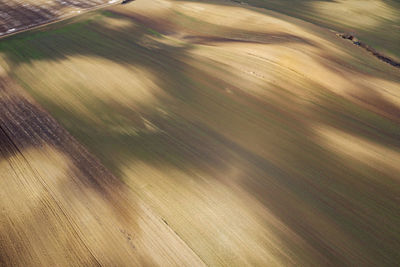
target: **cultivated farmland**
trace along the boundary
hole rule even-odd
[[[0,0],[0,36],[3,36],[44,24],[68,17],[80,14],[82,12],[96,8],[102,7],[119,2],[118,0],[52,0]]]
[[[12,36],[0,41],[0,62],[3,72],[1,123],[1,168],[5,172],[0,196],[2,205],[1,217],[0,260],[8,264],[25,265],[34,259],[34,264],[118,265],[127,265],[131,262],[143,265],[279,266],[376,265],[394,266],[399,260],[400,130],[400,74],[398,69],[382,61],[330,30],[293,17],[265,9],[226,1],[200,1],[138,0],[129,4],[110,7],[31,31]]]

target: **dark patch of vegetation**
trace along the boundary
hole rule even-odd
[[[375,50],[375,49],[360,41],[359,40],[359,39],[352,35],[347,33],[343,33],[337,35],[341,37],[341,38],[349,40],[353,42],[353,44],[354,44],[362,48],[363,48],[379,59],[395,67],[400,68],[400,63],[390,58]]]

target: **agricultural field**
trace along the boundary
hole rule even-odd
[[[293,6],[286,1],[264,1],[243,3],[221,0],[199,1],[137,0],[128,4],[108,7],[0,40],[1,95],[0,116],[0,174],[0,265],[101,265],[238,266],[394,266],[400,262],[400,206],[400,71],[335,33],[341,30],[337,18],[310,20],[307,14],[294,15],[306,1],[294,1],[292,12],[283,12],[280,8]],[[396,57],[397,47],[387,43],[375,46]],[[397,18],[381,15],[398,26]]]
[[[396,0],[335,0],[337,1],[317,0],[242,0],[241,3],[273,10],[323,26],[336,31],[349,33],[353,34],[366,43],[400,62],[400,2]]]
[[[0,36],[3,36],[21,31],[68,17],[76,15],[82,12],[123,1],[115,0],[0,0]]]
[[[201,261],[173,231],[167,227],[160,217],[150,211],[149,207],[105,168],[78,143],[52,118],[42,109],[11,80],[2,71],[0,87],[0,167],[1,173],[0,188],[0,266],[89,266],[170,265],[191,266],[202,265]]]

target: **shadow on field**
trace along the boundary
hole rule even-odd
[[[0,34],[9,34],[8,30],[23,30],[31,28],[35,26],[51,22],[57,19],[62,15],[65,15],[66,11],[72,7],[84,9],[91,8],[100,3],[95,3],[93,2],[89,3],[86,1],[74,1],[67,0],[63,1],[49,1],[44,5],[28,3],[21,4],[21,1],[0,1],[0,9],[2,11],[2,21],[0,21]],[[103,4],[107,2],[105,0]]]
[[[116,226],[121,228],[116,231],[124,237],[114,236],[113,238],[131,241],[131,234],[137,238],[141,233],[136,217],[140,207],[129,198],[129,203],[126,196],[131,194],[124,185],[81,145],[45,111],[32,100],[21,94],[19,87],[7,78],[0,78],[0,162],[8,166],[2,165],[2,178],[5,183],[9,179],[8,187],[2,194],[2,201],[10,205],[8,214],[4,209],[1,215],[2,224],[0,262],[7,264],[28,264],[32,261],[57,259],[60,263],[65,259],[85,265],[96,265],[98,256],[103,259],[103,255],[93,255],[93,251],[99,253],[103,248],[108,254],[105,258],[114,258],[118,261],[118,256],[113,249],[101,246],[110,242],[110,231],[115,231]],[[90,249],[91,244],[85,230],[90,219],[94,230],[100,228],[95,237],[98,243]],[[51,251],[52,257],[40,259],[43,255],[32,256],[32,250]],[[12,202],[19,202],[22,206],[27,203],[21,210],[13,210]],[[10,190],[19,190],[14,199],[7,198]],[[108,221],[113,221],[113,229],[103,224]],[[36,243],[30,240],[36,235],[40,235]],[[153,264],[150,256],[145,261],[149,264]],[[47,149],[51,149],[55,155],[46,153]],[[15,253],[15,247],[19,247],[17,259]],[[140,247],[140,251],[135,253],[144,253]],[[39,204],[35,202],[39,196]],[[79,213],[83,208],[84,214]],[[40,157],[41,162],[35,157]]]
[[[239,1],[235,0],[227,1],[218,1],[218,5],[226,5],[230,6],[235,3],[239,6],[257,11],[257,8],[268,11],[270,10],[296,18],[310,22],[320,26],[338,31],[355,33],[358,37],[369,45],[383,52],[384,54],[389,53],[399,59],[400,55],[399,45],[400,39],[400,31],[398,31],[400,23],[399,17],[400,5],[398,1],[392,0],[370,1],[364,5],[356,1],[342,1],[320,0],[282,0],[278,1],[272,0],[245,0]],[[335,3],[343,6],[341,12],[336,10],[331,10],[331,16],[330,18],[318,13],[312,6],[316,4],[327,3]],[[372,23],[361,26],[356,23],[351,24],[340,19],[345,14],[357,21],[368,21],[375,18],[379,23]],[[391,18],[384,15],[378,9],[385,5],[394,14]],[[371,4],[375,4],[376,9],[371,8],[367,14],[363,8]],[[181,2],[201,2],[197,0],[175,0]],[[215,0],[207,0],[200,3],[211,3],[215,2]],[[356,6],[360,11],[355,12]],[[353,13],[348,11],[354,8]]]
[[[219,179],[233,167],[241,166],[242,177],[232,182],[228,176],[220,180],[229,187],[231,182],[238,184],[270,210],[299,237],[307,242],[314,250],[305,252],[278,230],[286,247],[304,261],[307,253],[325,260],[316,264],[342,265],[355,264],[363,265],[383,263],[393,265],[400,260],[398,255],[400,234],[397,202],[399,193],[396,174],[379,171],[371,165],[333,153],[321,143],[313,128],[314,124],[327,125],[398,152],[400,148],[400,127],[398,123],[372,112],[330,92],[319,95],[313,104],[297,114],[293,107],[283,107],[272,101],[254,96],[211,74],[187,63],[191,58],[189,52],[194,44],[207,44],[217,42],[254,42],[268,44],[272,41],[283,44],[293,42],[315,45],[297,36],[284,36],[272,39],[262,34],[249,41],[246,36],[255,36],[250,32],[233,32],[221,37],[202,31],[196,35],[189,33],[185,45],[173,46],[161,41],[163,37],[146,28],[156,24],[140,18],[135,21],[144,24],[112,30],[103,26],[101,22],[104,16],[123,17],[113,12],[90,16],[86,21],[60,26],[51,26],[51,30],[38,30],[6,39],[0,43],[0,52],[4,53],[11,68],[15,70],[20,64],[43,60],[59,61],[75,55],[99,57],[123,64],[143,67],[157,78],[154,82],[166,92],[167,97],[160,97],[160,107],[167,112],[160,112],[152,105],[134,105],[127,107],[114,102],[96,101],[86,104],[98,118],[109,112],[119,115],[98,123],[59,102],[41,99],[41,95],[28,85],[26,89],[61,123],[114,173],[121,178],[124,165],[134,161],[143,161],[161,169],[165,166],[177,168],[190,174],[195,170]],[[86,168],[95,159],[89,157],[72,159],[86,178],[84,182],[108,197],[106,188],[119,185],[102,169]],[[38,132],[47,133],[42,139],[65,134],[51,125]],[[65,144],[61,145],[52,139],[53,145],[73,156],[75,152]],[[135,133],[117,132],[111,125],[135,128]],[[163,29],[162,25],[156,29],[164,35],[181,31],[173,28]],[[40,121],[26,121],[21,125],[29,130],[34,125],[41,127]],[[21,143],[26,139],[32,142],[31,137],[21,133]],[[155,128],[150,131],[146,126],[146,121],[150,121]],[[381,102],[377,108],[388,107],[387,102]],[[233,93],[226,93],[226,87],[232,88]],[[29,104],[20,101],[21,109]],[[399,110],[389,110],[390,114],[397,114]],[[226,28],[219,32],[228,32]]]

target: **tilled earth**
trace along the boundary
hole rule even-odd
[[[37,1],[27,0],[0,0],[0,36],[10,34],[19,31],[28,29],[39,25],[48,23],[64,17],[76,15],[84,11],[109,4],[113,4],[122,1],[116,0],[41,0]]]
[[[10,79],[0,75],[0,233],[0,266],[116,266],[147,265],[196,266],[202,264],[200,260],[180,238],[131,191],[109,172],[62,128],[47,112],[42,109]]]
[[[399,201],[400,145],[400,74],[397,69],[327,29],[271,11],[223,0],[196,1],[138,0],[126,5],[119,5],[2,39],[0,47],[0,265],[19,266],[88,266],[97,265],[112,266],[153,265],[182,266],[319,266],[397,266],[400,261]]]

